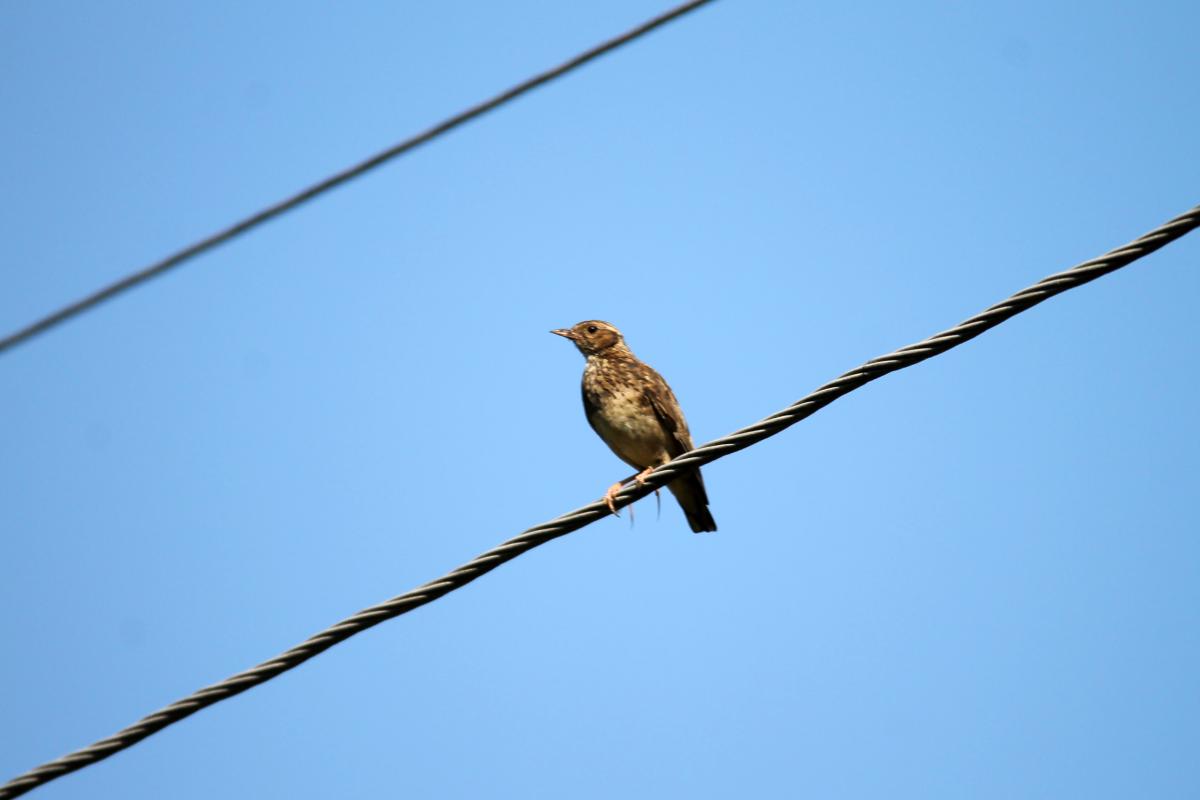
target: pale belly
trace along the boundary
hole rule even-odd
[[[601,437],[619,458],[639,470],[664,463],[669,459],[666,433],[650,409],[640,404],[640,394],[629,393],[610,397],[591,419],[592,423]]]

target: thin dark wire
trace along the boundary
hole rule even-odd
[[[300,664],[353,635],[430,602],[466,584],[535,547],[583,527],[610,514],[604,502],[598,501],[529,529],[440,578],[390,600],[361,611],[274,658],[195,693],[153,713],[115,735],[36,768],[0,787],[0,800],[17,797],[35,787],[107,757],[200,710],[264,682]],[[821,387],[785,409],[757,423],[685,453],[649,474],[643,485],[632,484],[616,495],[615,504],[622,508],[671,481],[679,472],[700,466],[775,435],[864,384],[958,346],[1052,296],[1084,284],[1127,265],[1200,227],[1200,205],[1131,243],[1071,269],[1050,276],[948,330],[869,361]]]
[[[0,339],[1,353],[171,269],[313,199],[318,196],[365,173],[597,58],[709,3],[714,0],[690,0],[665,12],[626,32],[602,43],[489,99],[467,109],[410,138],[405,140],[180,250],[156,262],[59,309]]]

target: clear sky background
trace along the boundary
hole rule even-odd
[[[952,325],[1031,282],[1128,241],[1200,201],[1199,8],[1194,2],[823,4],[725,0],[0,358],[0,781],[111,733],[164,704],[276,654],[330,623],[432,578],[527,527],[590,501],[628,471],[587,428],[577,392],[583,359],[547,330],[592,317],[612,321],[677,390],[698,442],[761,419],[858,363]],[[1042,306],[949,354],[867,386],[776,438],[705,468],[719,534],[694,536],[669,498],[656,521],[653,502],[545,546],[432,605],[354,638],[302,667],[32,795],[51,798],[510,797],[1183,798],[1200,795],[1200,423],[1196,413],[1200,234]],[[0,328],[21,324],[658,12],[665,1],[392,3],[81,2],[10,0],[0,7]]]

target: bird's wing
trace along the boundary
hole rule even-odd
[[[667,434],[668,453],[672,459],[694,447],[680,407],[672,391],[660,376],[654,375],[658,379],[644,390],[644,395],[659,422]],[[694,531],[716,529],[715,525],[707,511],[708,498],[701,473],[698,467],[690,475],[678,479],[670,486],[684,507]],[[693,519],[693,514],[701,513],[695,509],[702,509],[708,522],[696,523]],[[694,502],[687,500],[694,497]]]
[[[585,416],[590,426],[599,434],[601,434],[595,423],[595,418],[600,409],[598,405],[594,403],[587,390],[586,384],[581,386],[582,400],[585,412]]]
[[[655,375],[656,380],[651,381],[649,386],[644,389],[644,395],[660,424],[667,434],[668,452],[672,458],[684,452],[691,450],[693,446],[688,428],[679,405],[671,389],[659,376]]]

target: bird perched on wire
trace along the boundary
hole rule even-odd
[[[610,323],[589,319],[570,328],[550,331],[572,341],[588,361],[582,377],[582,397],[587,420],[600,437],[618,457],[640,472],[633,478],[642,484],[645,475],[676,456],[692,449],[693,445],[685,418],[672,390],[655,370],[638,360],[626,345],[620,331]],[[681,506],[693,533],[717,531],[716,523],[708,509],[708,499],[701,474],[698,467],[666,484]],[[619,481],[607,490],[605,499],[610,509],[617,514],[613,499],[624,483]]]

